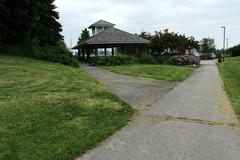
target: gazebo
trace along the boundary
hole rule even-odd
[[[99,56],[99,49],[103,49],[104,56],[107,56],[107,49],[111,49],[111,55],[115,56],[115,50],[116,48],[120,48],[122,53],[123,52],[124,52],[126,46],[131,46],[135,47],[135,51],[138,55],[140,45],[145,45],[150,43],[149,41],[138,36],[121,30],[114,27],[116,25],[115,24],[102,20],[101,20],[88,27],[92,30],[92,36],[88,39],[80,43],[71,49],[73,49],[78,50],[78,55],[80,60],[84,60],[85,59],[89,60],[91,56]]]

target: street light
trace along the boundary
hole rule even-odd
[[[223,49],[225,53],[225,46],[226,42],[225,44],[226,37],[225,39],[226,35],[226,27],[224,26],[220,27],[223,28],[224,33],[223,34]]]
[[[223,62],[224,61],[224,57],[226,54],[225,46],[226,42],[225,44],[226,36],[226,27],[224,26],[220,27],[223,28],[224,33],[223,34],[223,48],[224,54],[222,58],[223,58]]]

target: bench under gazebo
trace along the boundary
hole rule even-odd
[[[71,49],[79,50],[78,51],[78,55],[80,60],[84,60],[85,59],[89,60],[92,56],[109,56],[108,52],[108,49],[111,49],[110,55],[114,56],[116,51],[116,48],[120,49],[120,52],[124,53],[126,47],[130,46],[135,48],[135,52],[138,54],[139,50],[139,46],[148,44],[150,43],[149,41],[138,36],[121,30],[114,27],[116,25],[114,24],[106,21],[100,20],[89,27],[92,31],[92,36],[88,39],[80,43]]]

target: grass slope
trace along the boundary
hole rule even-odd
[[[0,56],[0,160],[4,159],[9,160],[13,159],[44,160],[48,159],[56,160],[58,159],[71,160],[83,154],[86,150],[91,148],[128,122],[133,114],[134,110],[111,93],[97,81],[78,68],[74,68],[62,65],[29,59],[16,57]]]
[[[219,64],[219,67],[220,73],[222,77],[228,94],[232,104],[238,116],[239,119],[240,117],[240,57],[237,57],[233,58],[226,58],[226,61],[223,63]]]
[[[182,67],[166,65],[152,65],[138,64],[136,65],[132,65],[112,66],[105,66],[100,68],[102,68],[116,73],[123,74],[131,75],[135,76],[151,78],[160,80],[177,81],[181,81],[186,79],[194,70],[194,68],[188,67]]]

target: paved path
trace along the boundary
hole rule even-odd
[[[240,127],[231,107],[228,99],[223,89],[217,68],[213,61],[203,62],[203,66],[198,69],[190,78],[183,82],[166,94],[162,96],[147,110],[141,111],[139,116],[135,120],[108,139],[95,149],[89,152],[78,160],[240,160]]]
[[[114,93],[120,97],[126,102],[136,109],[139,110],[143,110],[147,108],[156,101],[167,92],[176,86],[176,83],[172,83],[167,81],[150,79],[148,78],[132,77],[134,76],[121,75],[95,67],[90,67],[89,65],[85,64],[81,64],[80,68],[81,67],[93,76],[97,78]]]

